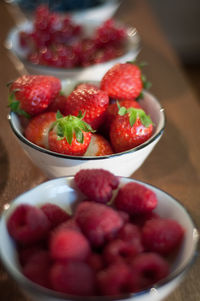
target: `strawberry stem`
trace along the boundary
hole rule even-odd
[[[131,127],[135,124],[137,118],[140,118],[141,123],[146,127],[149,127],[150,124],[154,124],[153,123],[150,116],[146,114],[144,110],[136,108],[131,107],[127,109],[124,106],[120,107],[119,103],[117,102],[118,107],[119,109],[118,113],[120,116],[124,116],[125,114],[129,114],[129,120]]]
[[[73,139],[74,133],[76,138],[79,143],[83,143],[84,141],[84,137],[83,132],[95,132],[89,124],[84,121],[83,120],[84,116],[80,112],[78,116],[68,115],[64,117],[63,116],[59,111],[58,111],[56,115],[56,119],[57,119],[52,125],[51,129],[50,130],[54,129],[55,130],[58,137],[58,140],[66,139],[69,144],[71,145]]]

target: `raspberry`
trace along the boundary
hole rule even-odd
[[[141,244],[136,243],[132,242],[124,241],[120,239],[116,239],[111,241],[105,246],[103,253],[105,261],[109,264],[114,263],[119,261],[120,262],[125,260],[129,260],[135,257],[135,256],[143,251],[143,248]]]
[[[127,292],[126,288],[128,280],[131,274],[129,267],[125,264],[121,263],[116,263],[118,264],[114,264],[103,270],[98,273],[97,274],[97,284],[100,291],[101,295],[108,295],[115,296]]]
[[[155,193],[154,192],[143,185],[137,183],[131,182],[130,182],[119,189],[118,193],[115,199],[115,203],[116,207],[120,210],[122,210],[130,214],[131,215],[139,215],[150,212],[157,206],[157,198]]]
[[[22,270],[23,274],[28,278],[34,282],[40,285],[45,287],[50,288],[49,277],[49,272],[51,263],[49,255],[47,251],[39,251],[33,255],[29,258],[29,260],[25,265]]]
[[[37,242],[46,236],[50,228],[50,224],[47,217],[46,216],[42,211],[42,210],[36,207],[30,205],[24,204],[20,204],[14,211],[9,218],[7,224],[8,230],[11,236],[18,242],[22,244],[29,244]]]
[[[86,263],[77,261],[68,261],[63,264],[59,263],[55,263],[52,267],[50,272],[50,276],[51,282],[53,289],[54,289],[60,292],[75,295],[85,296],[88,295],[93,295],[94,293],[94,279],[95,279],[93,270]]]
[[[95,254],[94,252],[90,254],[87,260],[87,262],[91,268],[95,271],[99,271],[104,268],[105,263],[104,262],[103,258],[100,254],[96,253]]]
[[[65,222],[64,222],[57,227],[56,227],[55,231],[62,229],[67,229],[74,230],[79,232],[81,231],[79,227],[74,218],[70,218],[70,219]]]
[[[112,190],[117,188],[119,184],[119,178],[108,171],[107,170],[99,169],[83,169],[78,172],[75,176],[75,182],[78,187],[90,200],[101,203],[106,203],[111,200],[112,194]]]
[[[25,246],[20,246],[18,249],[18,255],[19,261],[22,266],[25,266],[28,262],[31,257],[36,254],[40,252],[45,250],[45,248],[44,244],[40,243],[38,244],[31,245]]]
[[[157,219],[153,219],[146,222],[143,228],[142,233],[143,244],[148,251],[151,251],[166,255],[175,250],[181,243],[183,239],[184,234],[184,230],[180,224],[176,221],[171,219],[166,219],[161,218]]]
[[[129,282],[130,288],[136,289],[136,285],[135,281],[137,281],[137,289],[139,290],[146,288],[151,285],[154,284],[164,278],[169,274],[169,266],[166,260],[162,258],[159,254],[153,253],[144,253],[140,254],[134,258],[131,264],[131,270],[133,274],[133,278],[129,277]],[[137,278],[134,276],[137,275]]]
[[[132,221],[135,224],[139,227],[143,227],[145,223],[149,220],[156,219],[160,218],[160,216],[156,213],[152,211],[150,212],[136,216],[133,216]]]
[[[131,223],[126,223],[120,230],[118,234],[118,238],[119,238],[125,241],[139,240],[141,239],[141,234],[139,229],[138,226],[135,225]]]
[[[123,221],[119,214],[113,209],[103,204],[88,202],[85,201],[79,204],[76,211],[75,218],[81,229],[88,239],[93,246],[98,247],[102,246],[106,241],[115,237],[120,228],[123,226]]]
[[[84,235],[79,232],[73,230],[67,229],[62,229],[60,230],[55,232],[52,236],[50,240],[50,253],[52,258],[57,259],[68,259],[85,260],[90,253],[90,246],[87,240],[84,236]]]
[[[40,207],[40,208],[44,213],[47,217],[51,224],[51,228],[54,228],[60,224],[66,221],[70,218],[70,215],[68,213],[58,206],[54,204],[48,203],[47,203]]]

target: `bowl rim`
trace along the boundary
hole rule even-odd
[[[134,153],[145,148],[157,139],[163,134],[166,124],[166,117],[164,108],[161,105],[157,98],[152,94],[150,92],[144,91],[144,95],[148,97],[153,97],[156,103],[158,104],[160,113],[162,115],[163,123],[161,124],[161,128],[158,133],[152,135],[148,140],[141,144],[131,149],[118,153],[114,153],[110,155],[100,156],[77,156],[67,155],[59,153],[57,153],[41,147],[31,142],[21,133],[15,128],[12,117],[18,115],[12,111],[8,114],[8,118],[10,126],[13,132],[18,139],[23,143],[27,145],[35,150],[54,157],[58,157],[64,159],[81,160],[85,161],[96,160],[100,160],[112,158],[122,156],[126,154]]]
[[[50,71],[59,72],[64,73],[62,72],[71,73],[78,73],[84,70],[87,70],[92,69],[96,67],[105,65],[109,64],[113,64],[112,65],[116,63],[121,59],[132,53],[134,54],[134,52],[138,53],[141,47],[141,38],[139,34],[137,29],[133,26],[131,25],[125,24],[122,22],[116,21],[118,25],[119,24],[123,25],[126,29],[127,33],[129,37],[128,39],[126,52],[121,56],[104,62],[102,63],[93,64],[86,67],[77,67],[73,68],[57,67],[52,66],[37,64],[35,64],[29,61],[25,56],[25,55],[19,53],[19,50],[23,50],[20,47],[16,46],[14,47],[12,40],[13,36],[18,35],[20,31],[26,24],[29,26],[34,22],[27,20],[14,27],[10,30],[4,43],[5,48],[9,51],[11,52],[25,64],[30,67],[35,68],[42,71],[42,70],[50,72],[52,72]],[[89,22],[83,22],[83,26],[91,25],[91,23],[94,27],[98,25],[99,24],[94,21],[90,20]],[[135,45],[133,49],[129,49],[128,45],[133,41]],[[133,36],[127,32],[132,31],[134,32]],[[134,41],[135,38],[135,43]]]
[[[134,293],[129,293],[121,295],[115,296],[88,296],[84,297],[61,293],[44,287],[37,284],[33,282],[23,275],[19,269],[16,270],[18,275],[21,279],[17,279],[13,276],[14,272],[7,269],[6,263],[2,260],[2,262],[8,273],[16,282],[20,283],[25,286],[35,294],[37,295],[37,291],[41,294],[45,294],[50,297],[60,298],[61,300],[82,301],[112,301],[123,300],[128,298],[141,296],[150,293],[152,289],[156,290],[163,287],[168,284],[176,278],[183,276],[186,271],[191,267],[195,260],[197,256],[197,251],[199,239],[199,232],[187,208],[176,198],[169,193],[162,189],[156,186],[143,181],[128,177],[118,177],[121,179],[127,181],[136,182],[154,189],[157,190],[171,198],[174,202],[178,204],[185,213],[191,224],[193,229],[193,234],[195,230],[195,235],[193,235],[193,252],[188,260],[182,268],[177,269],[177,271],[172,273],[167,277],[160,281],[156,284],[142,291]],[[25,192],[24,192],[12,200],[10,204],[12,204],[22,196],[35,190],[38,190],[54,182],[58,182],[65,180],[69,187],[69,181],[75,177],[73,176],[62,176],[64,177],[55,178],[44,182]],[[0,225],[6,222],[6,216],[9,208],[3,210],[0,216]],[[0,248],[0,257],[2,258],[1,253],[1,245]],[[15,270],[12,265],[11,269]]]

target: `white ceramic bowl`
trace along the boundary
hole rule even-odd
[[[3,213],[0,222],[0,254],[2,262],[9,273],[23,290],[32,300],[39,301],[67,301],[71,300],[76,301],[83,301],[82,297],[72,297],[60,294],[37,285],[27,279],[20,271],[20,267],[17,258],[16,247],[7,230],[6,225],[7,218],[17,205],[22,203],[37,204],[42,204],[46,202],[55,203],[65,209],[71,211],[73,206],[74,202],[81,199],[80,194],[74,190],[73,177],[63,177],[46,182],[27,192],[19,196],[10,204],[5,205],[6,210]],[[84,298],[85,301],[106,301],[110,300],[137,301],[156,301],[161,300],[174,290],[183,278],[194,259],[197,248],[198,236],[198,232],[190,216],[184,207],[170,195],[153,186],[128,178],[122,178],[121,176],[120,181],[121,185],[130,181],[134,181],[145,185],[156,193],[158,200],[158,205],[155,211],[162,217],[168,217],[176,220],[185,228],[185,235],[183,243],[179,252],[172,266],[171,271],[168,277],[153,287],[145,291],[116,299],[117,298],[94,297]]]
[[[29,32],[32,31],[32,22],[27,21],[12,29],[8,35],[7,39],[5,43],[6,48],[16,57],[22,62],[26,70],[31,74],[50,74],[57,77],[61,79],[71,78],[79,80],[100,80],[109,68],[110,69],[115,63],[123,63],[127,61],[133,61],[136,57],[139,52],[140,44],[140,38],[136,29],[132,27],[128,27],[127,30],[128,39],[126,44],[125,51],[124,55],[115,59],[110,60],[106,62],[85,67],[75,68],[71,69],[59,68],[47,66],[37,65],[29,62],[26,58],[27,51],[21,48],[19,44],[18,36],[20,31],[25,31]],[[88,19],[88,20],[82,19],[81,23],[83,26],[84,30],[88,35],[92,35],[96,27],[100,24],[99,19],[93,20]],[[80,22],[79,18],[76,23]]]
[[[70,156],[57,153],[47,150],[36,145],[27,140],[23,135],[23,131],[18,117],[15,113],[11,112],[9,116],[9,119],[12,130],[26,153],[36,166],[40,168],[45,173],[48,178],[52,178],[64,176],[71,176],[81,169],[90,168],[103,168],[108,170],[117,175],[126,176],[132,175],[142,164],[148,156],[160,139],[163,133],[165,125],[165,117],[164,110],[157,99],[151,94],[147,92],[144,92],[144,98],[140,100],[140,104],[142,107],[150,116],[155,125],[155,129],[151,138],[142,144],[130,150],[123,152],[106,156],[93,157],[85,156]],[[66,80],[67,81],[62,81],[63,91],[67,94],[71,92],[78,81],[74,81]]]

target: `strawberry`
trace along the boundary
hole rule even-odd
[[[101,127],[101,130],[106,137],[108,135],[111,123],[118,114],[119,109],[117,103],[118,102],[114,102],[109,104],[105,114],[105,118],[104,122]],[[133,99],[124,99],[119,101],[120,106],[122,106],[126,108],[133,107],[137,108],[141,108],[140,104],[135,100]]]
[[[23,75],[13,82],[10,86],[10,102],[9,107],[10,105],[11,110],[19,114],[27,116],[31,115],[35,115],[40,113],[47,109],[48,106],[55,97],[57,96],[61,89],[61,84],[59,79],[55,77],[51,76],[37,75]]]
[[[60,111],[64,116],[66,101],[67,101],[67,97],[65,95],[61,94],[59,94],[50,104],[47,109],[48,112],[55,112]]]
[[[91,137],[93,130],[90,125],[83,121],[83,116],[80,114],[78,117],[70,115],[63,117],[58,111],[56,121],[53,125],[49,133],[49,137],[48,141],[50,150],[55,152],[70,155],[79,156],[83,155],[86,151],[91,139]]]
[[[124,107],[120,107],[118,114],[111,124],[109,133],[110,137],[111,144],[115,152],[122,152],[128,150],[137,146],[141,144],[151,137],[153,130],[153,124],[151,118],[141,109],[137,109],[132,107],[127,109]]]
[[[67,98],[65,114],[63,115],[69,115],[69,114],[77,116],[78,115],[80,111],[85,114],[84,121],[91,125],[93,129],[97,129],[103,121],[105,112],[109,103],[109,98],[106,92],[100,90],[97,86],[90,84],[84,83],[86,84],[81,84],[77,86],[77,87]]]
[[[33,117],[32,117],[25,130],[24,134],[27,139],[37,145],[41,147],[49,149],[48,148],[48,133],[52,123],[56,121],[56,113],[54,112],[45,112]]]
[[[86,154],[85,152],[84,156],[103,156],[113,154],[113,151],[110,144],[108,140],[107,140],[101,135],[97,134],[93,134],[91,138],[91,140],[88,148],[87,149]]]
[[[128,99],[133,98],[137,98],[140,94],[142,91],[143,87],[142,76],[141,72],[140,67],[135,64],[129,63],[120,63],[115,65],[110,69],[106,72],[101,81],[101,83],[100,88],[106,92],[107,92],[110,97],[119,99],[124,98]]]

